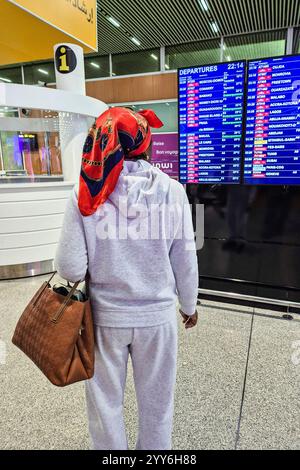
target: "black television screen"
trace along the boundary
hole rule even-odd
[[[241,174],[241,159],[244,101],[246,63],[242,61],[237,62],[221,63],[214,65],[208,65],[196,67],[182,68],[178,70],[179,156],[179,173],[181,183],[224,184],[239,184]]]
[[[285,56],[283,57],[249,61],[248,74],[247,116],[246,123],[244,174],[244,183],[257,185],[264,184],[286,185],[300,184],[300,56]]]

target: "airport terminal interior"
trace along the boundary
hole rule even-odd
[[[12,343],[15,328],[26,306],[55,269],[54,262],[65,211],[71,192],[79,180],[82,151],[88,131],[99,116],[110,109],[123,107],[136,112],[151,108],[165,125],[153,129],[149,156],[152,165],[183,185],[192,212],[199,273],[197,327],[185,330],[178,306],[178,357],[173,430],[173,450],[300,450],[300,444],[300,145],[300,6],[298,0],[151,0],[147,2],[98,0],[75,1],[53,0],[47,5],[29,0],[0,0],[0,426],[0,450],[86,450],[91,448],[83,381],[61,388],[55,387],[26,355]],[[129,363],[124,405],[129,448],[134,449],[138,431],[138,414],[132,367]],[[144,267],[151,272],[151,261],[147,259]]]

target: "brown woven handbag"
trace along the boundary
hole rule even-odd
[[[20,348],[41,370],[53,384],[62,387],[83,380],[90,379],[94,372],[94,334],[90,301],[80,302],[71,299],[80,282],[74,284],[67,296],[56,293],[52,289],[50,283],[55,274],[54,272],[48,282],[44,282],[25,309],[18,322],[12,340],[13,344]]]

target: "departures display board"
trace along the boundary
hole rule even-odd
[[[262,184],[289,185],[300,184],[300,62],[300,56],[286,56],[284,57],[250,61],[248,65],[248,87],[245,146],[244,175],[244,183],[257,185]]]
[[[241,176],[241,165],[243,122],[245,79],[246,62],[241,62],[222,63],[214,65],[184,68],[178,69],[179,121],[179,177],[181,183],[224,184],[239,184]]]

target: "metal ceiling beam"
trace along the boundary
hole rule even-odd
[[[299,0],[207,0],[209,11],[204,11],[197,0],[187,0],[183,1],[173,0],[120,0],[116,1],[106,0],[97,0],[99,9],[98,14],[98,32],[99,52],[104,54],[111,53],[120,53],[203,40],[237,35],[300,26],[300,15]],[[120,22],[120,28],[113,27],[105,17],[105,14],[112,16]],[[137,36],[141,43],[141,47],[137,46],[130,41],[130,35]],[[219,26],[219,33],[214,33],[211,27],[212,20]]]

